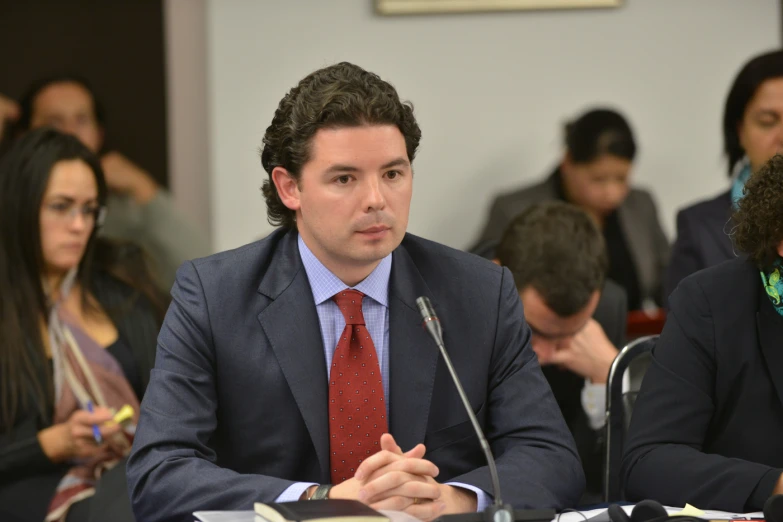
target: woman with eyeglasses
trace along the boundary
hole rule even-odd
[[[64,520],[70,522],[94,520],[132,520],[125,483],[124,458],[129,450],[141,399],[153,364],[163,304],[146,269],[145,258],[136,246],[110,244],[95,236],[105,216],[106,185],[99,161],[78,139],[47,128],[32,131],[13,144],[0,163],[0,520]],[[117,424],[112,416],[126,404],[135,411],[130,421]]]

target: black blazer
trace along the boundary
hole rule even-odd
[[[185,263],[178,271],[172,303],[159,336],[157,360],[141,409],[141,416],[128,466],[128,485],[136,517],[147,522],[191,520],[193,510],[252,509],[253,502],[271,502],[295,482],[329,483],[328,379],[319,321],[310,285],[299,254],[296,231],[277,230],[263,240],[232,251]],[[389,430],[405,452],[422,441],[427,447],[427,457],[440,469],[439,482],[458,481],[492,492],[482,451],[440,354],[421,324],[416,297],[429,296],[444,327],[444,341],[497,461],[504,500],[517,507],[573,507],[585,484],[574,443],[538,365],[511,272],[488,261],[408,234],[393,253],[389,289]]]
[[[577,374],[552,366],[544,366],[543,370],[576,443],[586,476],[586,490],[580,504],[596,503],[601,501],[603,488],[603,452],[605,444],[604,429],[593,430],[581,403],[581,393],[586,380]],[[609,339],[619,351],[624,346],[627,314],[627,301],[624,289],[613,281],[607,280],[605,284],[598,304],[593,317],[601,326]]]
[[[666,273],[665,296],[668,297],[682,280],[689,275],[703,269],[737,257],[734,252],[731,239],[728,234],[731,227],[731,205],[730,192],[726,191],[713,199],[702,201],[679,211],[677,215],[677,237],[672,249],[671,259]]]
[[[783,319],[775,310],[764,291],[758,269],[749,261],[737,259],[704,270],[685,279],[670,298],[671,309],[663,332],[654,349],[651,363],[635,405],[621,471],[628,500],[654,499],[671,506],[681,506],[688,502],[701,508],[743,512],[760,510],[783,471]]]
[[[7,432],[0,426],[0,520],[43,520],[50,500],[59,481],[70,466],[52,463],[46,456],[37,439],[37,433],[51,424],[51,419],[41,419],[35,406],[31,406],[19,412],[16,424]],[[135,358],[137,372],[145,388],[154,363],[156,340],[160,322],[154,308],[149,301],[124,284],[101,272],[96,272],[92,280],[93,293],[116,327],[120,336],[127,343]]]

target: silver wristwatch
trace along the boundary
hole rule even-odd
[[[307,500],[320,500],[327,499],[330,489],[331,491],[332,485],[330,484],[324,484],[318,485],[313,494]]]

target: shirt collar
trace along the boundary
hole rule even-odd
[[[307,246],[299,234],[298,239],[299,252],[313,293],[315,304],[319,305],[330,299],[338,292],[351,288],[344,283],[327,268],[318,259]],[[381,259],[379,264],[364,280],[352,288],[361,292],[385,307],[388,307],[388,291],[392,260],[392,253]]]

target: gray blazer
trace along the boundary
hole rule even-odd
[[[642,299],[651,298],[663,304],[663,280],[669,258],[670,246],[658,219],[657,209],[652,197],[646,190],[632,189],[618,211],[618,216],[621,227],[628,244],[628,248],[635,264]],[[551,174],[545,181],[497,197],[491,207],[488,220],[478,242],[471,250],[482,249],[484,245],[499,242],[506,228],[515,217],[529,206],[540,202],[558,199],[557,177]]]
[[[254,501],[271,502],[295,481],[329,483],[328,379],[316,307],[297,246],[297,233],[279,230],[264,239],[241,248],[184,264],[178,272],[172,302],[158,340],[158,350],[128,465],[128,486],[136,518],[146,522],[192,520],[192,511],[251,509]],[[574,507],[585,485],[576,447],[533,353],[520,299],[509,271],[485,260],[408,234],[394,252],[389,287],[390,431],[404,451],[423,441],[429,458],[441,470],[437,481],[469,483],[491,494],[492,488],[483,453],[437,348],[424,329],[414,299],[429,296],[444,326],[445,343],[497,461],[504,500],[517,507]]]

